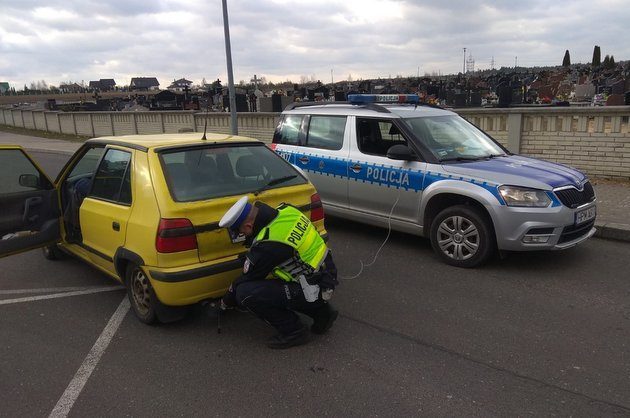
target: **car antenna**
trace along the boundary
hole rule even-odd
[[[211,89],[209,86],[208,90],[208,94],[206,110],[204,120],[204,130],[203,135],[201,139],[205,141],[206,140],[207,140],[206,136],[207,128],[207,123],[209,111],[210,103],[211,99],[210,94]]]

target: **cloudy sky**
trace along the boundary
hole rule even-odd
[[[521,65],[528,66],[561,64],[565,49],[570,49],[572,62],[590,62],[594,45],[601,45],[602,57],[611,53],[617,61],[630,59],[630,0],[228,0],[231,40],[235,82],[251,79],[254,74],[272,81],[319,79],[324,81],[438,73],[449,74],[463,70],[463,47],[473,55],[476,69],[488,69],[494,57],[495,67]],[[174,79],[184,77],[197,84],[203,80],[227,79],[221,0],[0,0],[0,81],[7,81],[17,88],[41,80],[54,85],[70,81],[79,82],[113,77],[119,86],[128,85],[132,76],[156,76],[164,88]]]

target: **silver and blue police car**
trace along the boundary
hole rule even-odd
[[[349,95],[348,102],[314,103],[295,103],[285,109],[274,134],[272,148],[307,175],[320,194],[326,211],[331,215],[429,237],[434,251],[447,263],[461,267],[473,267],[485,262],[496,251],[560,250],[572,247],[593,236],[596,213],[595,193],[588,179],[582,172],[567,166],[513,154],[485,133],[455,113],[447,110],[421,104],[417,95]]]

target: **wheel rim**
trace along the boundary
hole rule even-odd
[[[468,219],[462,216],[452,216],[443,220],[438,227],[437,235],[437,239],[440,250],[447,256],[452,259],[460,261],[467,260],[474,256],[479,251],[479,231],[475,224]]]
[[[149,281],[145,274],[139,269],[133,272],[131,279],[131,290],[134,304],[139,314],[143,316],[149,314],[151,301],[150,296],[150,286]]]

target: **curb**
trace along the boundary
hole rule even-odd
[[[597,230],[594,236],[599,238],[613,240],[621,241],[630,242],[630,225],[626,224],[617,223],[611,222],[596,222],[595,227]]]

